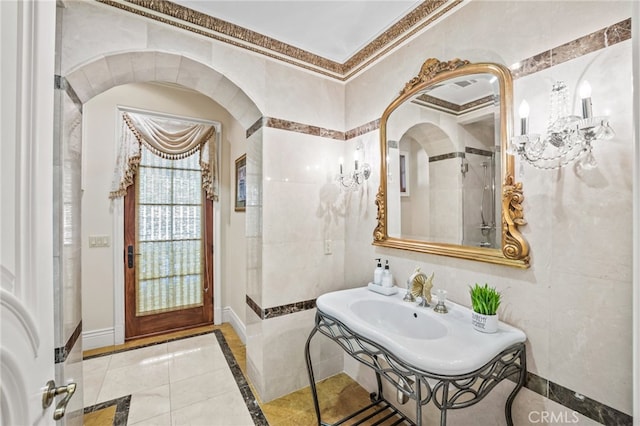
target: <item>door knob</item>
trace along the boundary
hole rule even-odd
[[[56,396],[63,394],[66,394],[64,398],[58,403],[54,411],[53,418],[55,420],[60,420],[65,414],[67,404],[75,392],[77,385],[76,383],[70,383],[65,386],[56,387],[55,382],[51,380],[46,383],[46,388],[43,393],[42,402],[43,409],[49,408]]]

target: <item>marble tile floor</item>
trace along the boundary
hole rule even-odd
[[[84,369],[85,426],[117,425],[161,425],[244,426],[293,426],[316,425],[316,419],[309,387],[266,403],[261,402],[252,386],[246,379],[246,359],[244,345],[229,324],[211,326],[128,343],[124,345],[85,352]],[[318,383],[318,392],[324,422],[335,422],[369,403],[368,392],[345,374],[339,374]],[[393,417],[379,424],[384,425],[396,424],[397,418]],[[352,424],[368,415],[369,410],[345,425]],[[375,424],[375,419],[361,423],[365,425]]]

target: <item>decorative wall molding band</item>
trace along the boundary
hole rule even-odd
[[[340,131],[328,129],[296,122],[280,119],[269,117],[265,117],[263,121],[265,127],[273,128],[311,135],[340,140],[345,140],[345,133]]]
[[[295,132],[310,135],[323,137],[343,141],[348,140],[379,129],[380,123],[380,118],[345,132],[338,131],[286,120],[269,117],[263,117],[258,120],[246,130],[246,137],[247,139],[260,129],[266,127]]]
[[[606,425],[632,426],[633,420],[632,416],[576,392],[528,371],[525,387],[538,394],[600,423]]]
[[[490,157],[494,155],[494,152],[477,148],[471,147],[465,147],[465,153],[473,154],[478,155]]]
[[[248,295],[246,295],[246,303],[251,309],[260,319],[264,319],[263,311],[262,310],[258,304]]]
[[[55,348],[54,351],[54,361],[56,364],[65,362],[68,356],[71,352],[82,332],[82,320],[81,320],[72,334],[69,338],[64,346]]]
[[[261,308],[256,302],[252,300],[250,296],[246,294],[246,303],[259,318],[263,320],[277,317],[313,309],[316,307],[316,299],[309,300],[268,308]]]
[[[82,102],[73,88],[68,82],[66,78],[56,74],[54,76],[54,89],[59,90],[63,90],[69,97],[77,108],[82,114],[83,106]]]
[[[425,93],[423,93],[412,101],[413,102],[419,105],[424,106],[457,116],[478,109],[480,109],[491,104],[495,104],[496,100],[496,95],[489,95],[461,105],[438,98]]]
[[[378,118],[355,128],[346,132],[345,133],[345,140],[349,140],[365,134],[380,129],[380,119]]]
[[[631,39],[631,18],[622,21],[589,34],[546,51],[520,61],[518,67],[512,66],[511,72],[514,80],[515,79],[538,72],[562,63],[627,40]]]
[[[443,154],[435,156],[432,156],[428,158],[429,163],[450,159],[457,158],[464,158],[466,153],[462,152],[450,152],[452,153]]]
[[[264,117],[261,117],[253,124],[246,130],[246,138],[248,139],[255,133],[263,127],[263,125]]]
[[[379,118],[347,131],[343,132],[336,130],[326,129],[322,127],[313,126],[309,124],[297,123],[293,121],[284,120],[279,118],[266,117],[262,117],[248,128],[246,132],[247,139],[257,131],[264,127],[270,127],[274,129],[287,130],[291,132],[304,133],[302,134],[317,136],[344,141],[358,137],[380,128],[380,120]]]

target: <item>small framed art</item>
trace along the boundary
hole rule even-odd
[[[244,154],[235,160],[235,211],[245,211],[246,205],[246,154]]]

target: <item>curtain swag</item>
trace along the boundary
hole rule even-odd
[[[175,118],[159,118],[137,113],[122,112],[122,128],[120,145],[110,195],[111,199],[125,196],[128,187],[132,185],[140,162],[141,148],[142,144],[156,155],[168,159],[181,159],[200,151],[200,163],[202,174],[202,186],[208,199],[218,200],[218,175],[217,150],[214,126],[185,121]]]

